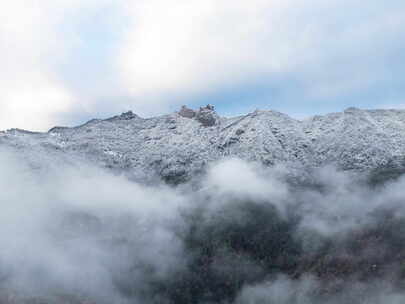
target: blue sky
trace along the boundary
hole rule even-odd
[[[405,1],[351,0],[180,0],[176,1],[158,0],[4,0],[0,6],[0,129],[15,127],[37,130],[46,130],[55,125],[74,125],[95,117],[108,117],[130,109],[142,116],[158,115],[177,110],[184,103],[194,108],[211,102],[221,115],[235,115],[259,109],[274,109],[298,118],[342,110],[351,106],[363,108],[405,108]]]

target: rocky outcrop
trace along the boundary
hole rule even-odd
[[[220,118],[214,109],[214,106],[210,105],[204,106],[206,107],[201,107],[196,111],[187,107],[183,105],[178,113],[180,116],[191,119],[195,119],[201,123],[204,127],[210,127],[215,125],[219,123],[220,119]]]
[[[189,108],[184,105],[181,108],[180,112],[179,110],[179,115],[186,118],[190,118],[190,119],[195,117],[196,116],[196,112],[193,110]]]
[[[208,105],[205,107],[200,107],[200,108],[196,114],[196,119],[205,127],[210,127],[216,125],[219,121],[219,117],[215,111],[214,110],[214,106]]]

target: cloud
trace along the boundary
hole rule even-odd
[[[396,0],[383,4],[379,1],[323,1],[317,0],[281,1],[255,0],[248,2],[240,0],[204,1],[194,0],[171,3],[161,0],[118,1],[104,0],[27,2],[18,0],[2,2],[0,29],[0,73],[1,99],[0,129],[15,127],[43,130],[57,124],[76,124],[87,118],[112,115],[119,111],[131,109],[142,115],[154,115],[173,110],[182,103],[197,104],[204,102],[218,103],[223,112],[232,114],[236,102],[241,109],[270,106],[279,110],[305,115],[313,114],[314,105],[323,111],[337,110],[347,105],[366,106],[385,104],[384,100],[402,100],[403,86],[401,75],[405,61],[402,52],[405,33],[405,6],[402,1]]]
[[[206,192],[215,192],[218,197],[222,196],[227,198],[232,197],[238,200],[254,200],[271,201],[281,211],[285,211],[285,199],[288,194],[287,186],[278,179],[281,174],[276,172],[274,168],[271,170],[266,170],[254,163],[248,163],[239,159],[235,159],[231,158],[217,163],[210,168],[203,186]]]
[[[284,1],[201,1],[180,1],[175,4],[157,0],[149,1],[140,1],[130,7],[134,23],[128,29],[118,62],[121,68],[124,82],[129,94],[140,100],[146,96],[158,104],[144,105],[154,108],[162,105],[173,96],[181,97],[198,95],[253,83],[260,83],[283,90],[282,94],[294,99],[296,93],[304,101],[321,99],[327,101],[368,90],[386,79],[395,68],[389,62],[404,62],[397,54],[403,48],[404,24],[405,6],[398,0],[385,5],[377,1],[334,1],[326,3],[318,0]]]
[[[163,278],[172,265],[181,265],[181,247],[173,233],[165,225],[176,217],[175,211],[183,204],[184,199],[174,191],[160,186],[150,188],[133,183],[122,177],[113,175],[83,163],[78,166],[56,166],[37,171],[33,170],[26,161],[7,151],[1,150],[0,160],[4,165],[0,174],[0,182],[6,191],[1,191],[0,196],[1,210],[0,219],[2,226],[0,233],[0,300],[4,300],[4,289],[21,301],[27,293],[29,298],[36,295],[53,296],[67,293],[78,298],[85,296],[111,303],[125,300],[115,286],[118,282],[113,282],[115,271],[127,273],[133,265],[142,264],[138,267],[157,267],[154,276]],[[130,280],[135,280],[138,276],[142,276],[142,268],[132,276]],[[138,289],[142,288],[141,277]],[[132,281],[122,283],[132,285]],[[137,252],[131,258],[131,253]]]
[[[307,174],[309,180],[287,181],[291,172],[274,168],[263,168],[254,164],[232,159],[212,165],[208,173],[201,181],[178,188],[171,188],[161,184],[148,185],[132,182],[124,177],[78,161],[62,165],[55,158],[49,165],[32,168],[29,160],[18,154],[2,149],[0,159],[3,165],[0,174],[1,229],[0,234],[0,301],[13,298],[16,303],[31,301],[82,303],[88,301],[100,303],[233,303],[237,304],[256,303],[273,300],[279,303],[399,303],[404,297],[404,290],[399,285],[403,277],[403,257],[405,217],[402,201],[404,178],[371,188],[365,182],[365,176],[359,177],[327,167]]]
[[[128,29],[118,62],[123,72],[123,79],[130,94],[136,97],[150,96],[150,98],[171,95],[190,95],[208,91],[212,91],[239,81],[247,81],[250,77],[259,75],[269,69],[273,70],[290,65],[289,59],[291,50],[274,45],[282,37],[272,23],[280,19],[283,9],[289,8],[281,1],[255,1],[249,4],[243,1],[181,1],[176,4],[153,0],[155,1],[140,1],[132,7],[133,25]]]
[[[3,1],[0,5],[0,63],[2,67],[0,71],[0,103],[1,107],[0,118],[0,129],[15,127],[37,130],[43,130],[59,123],[57,119],[60,114],[83,107],[82,100],[85,96],[78,90],[69,86],[60,68],[83,42],[77,32],[72,25],[83,15],[87,15],[108,5],[112,1],[95,1],[91,0],[79,1],[67,1],[63,0],[53,1],[29,1],[18,0],[14,1]],[[76,72],[76,77],[80,78],[80,67]]]
[[[0,42],[1,40],[0,59],[2,68],[0,72],[0,94],[1,101],[0,128],[13,127],[30,127],[36,129],[49,125],[49,115],[66,110],[72,99],[71,93],[58,81],[57,76],[50,71],[48,62],[51,56],[59,56],[58,52],[64,48],[57,45],[58,40],[53,28],[55,20],[53,14],[34,2],[18,1],[7,1],[1,3]]]

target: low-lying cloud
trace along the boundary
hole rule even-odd
[[[1,166],[0,181],[2,188],[0,195],[0,299],[2,303],[29,303],[41,300],[45,303],[210,303],[245,304],[274,303],[401,303],[405,298],[403,262],[405,258],[405,211],[402,203],[404,178],[372,187],[365,176],[352,174],[328,167],[306,172],[308,179],[293,180],[287,169],[262,167],[236,159],[225,160],[212,166],[197,184],[174,188],[161,184],[148,186],[133,182],[122,176],[83,164],[34,170],[24,160],[2,151],[0,155]]]

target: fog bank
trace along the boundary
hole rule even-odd
[[[229,304],[292,303],[402,303],[405,299],[405,287],[402,282],[405,277],[405,210],[404,206],[405,178],[400,178],[376,187],[369,186],[366,176],[339,171],[331,166],[307,172],[309,180],[292,181],[287,169],[279,167],[268,168],[236,159],[228,159],[212,165],[198,183],[174,188],[163,184],[143,185],[87,164],[80,164],[33,169],[28,163],[1,150],[0,195],[0,303],[7,303],[103,303],[225,303]]]

